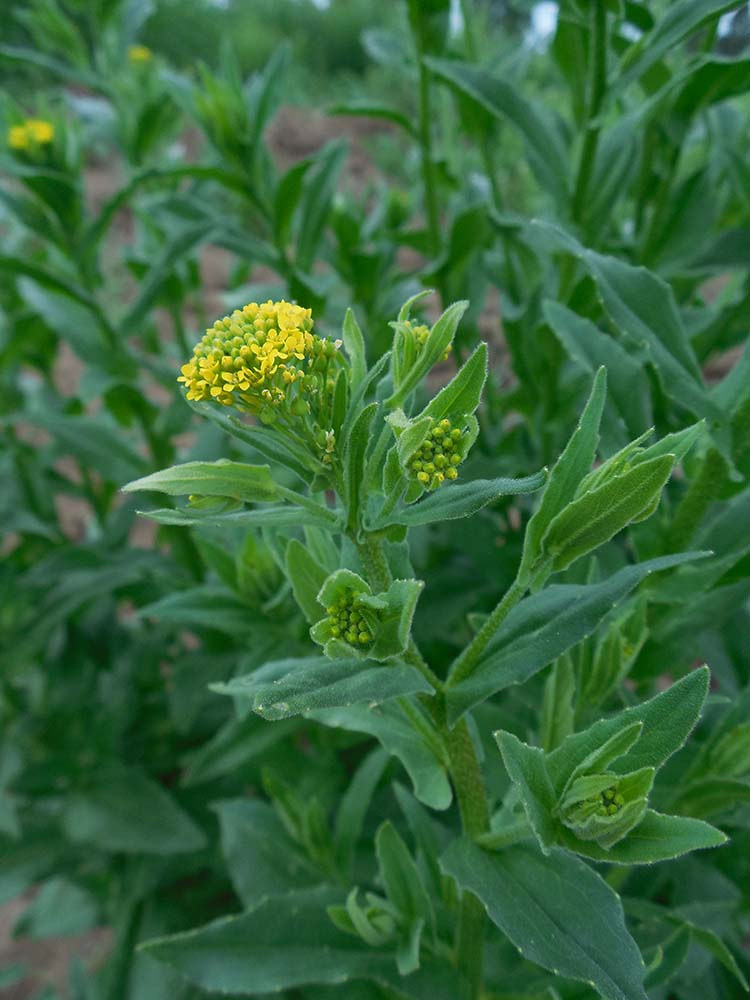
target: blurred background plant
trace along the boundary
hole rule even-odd
[[[551,704],[568,704],[575,724],[625,704],[706,658],[718,687],[688,764],[693,784],[681,792],[679,767],[666,791],[732,831],[733,843],[716,857],[665,864],[657,878],[627,871],[622,892],[674,905],[668,915],[631,907],[644,947],[668,954],[652,996],[728,998],[738,988],[707,929],[726,938],[745,969],[750,845],[747,772],[731,775],[737,808],[717,807],[700,782],[721,775],[720,735],[735,733],[727,697],[746,707],[750,521],[750,168],[750,17],[746,3],[709,0],[579,2],[289,0],[213,3],[202,0],[3,0],[0,57],[0,230],[0,400],[3,544],[0,572],[0,900],[25,899],[14,934],[45,939],[107,926],[106,961],[72,960],[67,982],[44,987],[19,965],[0,972],[20,996],[184,1000],[204,994],[134,947],[142,940],[204,922],[251,900],[248,818],[237,803],[248,787],[257,793],[257,828],[276,838],[281,815],[305,865],[327,864],[319,828],[373,744],[366,735],[294,719],[268,727],[207,689],[270,659],[307,653],[307,628],[284,579],[284,546],[293,529],[186,529],[135,521],[136,499],[118,494],[122,483],[179,460],[266,458],[256,438],[234,439],[187,407],[175,383],[179,368],[213,319],[253,300],[288,298],[313,309],[317,332],[338,337],[347,307],[355,309],[372,363],[390,349],[397,310],[409,295],[433,287],[424,318],[459,298],[471,302],[443,377],[483,338],[490,345],[490,376],[470,467],[476,477],[511,475],[553,463],[575,426],[593,371],[606,364],[611,388],[601,432],[607,455],[654,425],[661,437],[702,419],[705,427],[656,516],[601,552],[601,566],[569,569],[566,583],[688,546],[713,550],[712,558],[639,593],[605,629],[556,662],[549,675],[484,707],[483,726],[552,738]],[[411,558],[430,589],[430,616],[415,619],[415,633],[432,661],[447,664],[470,633],[466,615],[490,607],[514,577],[530,501],[509,498],[477,514],[468,532],[440,524],[415,531]],[[393,761],[372,780],[378,815],[396,815],[387,778],[403,775]],[[324,566],[334,557],[313,528],[303,536]],[[491,792],[500,799],[508,782],[498,759],[490,768]],[[502,959],[520,974],[516,951]]]

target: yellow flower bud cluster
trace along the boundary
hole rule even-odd
[[[407,324],[411,330],[416,344],[419,351],[423,349],[428,337],[430,333],[430,328],[425,325],[418,325],[416,326],[407,320]],[[441,362],[445,361],[450,357],[451,351],[450,347],[447,347],[440,359]]]
[[[7,139],[9,147],[16,150],[27,150],[39,146],[45,146],[51,144],[54,138],[55,131],[52,123],[41,119],[26,119],[22,124],[11,126],[8,131]]]
[[[130,62],[143,64],[149,62],[153,57],[153,53],[147,46],[140,44],[133,44],[128,49],[128,58]]]
[[[335,604],[326,608],[329,633],[332,638],[339,638],[353,645],[365,646],[373,642],[373,637],[361,612],[356,606],[356,596],[352,590],[348,590]]]
[[[327,361],[337,354],[337,343],[313,336],[311,310],[283,301],[269,301],[263,304],[251,303],[214,323],[194,349],[192,359],[182,366],[179,381],[186,385],[188,400],[214,401],[226,406],[233,406],[256,414],[287,402],[292,413],[298,415],[309,408],[302,395],[319,384],[315,371],[324,371]],[[291,391],[297,383],[297,394]]]
[[[431,429],[425,440],[409,460],[407,469],[411,476],[428,490],[434,490],[446,481],[458,479],[458,467],[463,460],[466,434],[459,427],[454,427],[449,419],[443,418]]]

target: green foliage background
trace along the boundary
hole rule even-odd
[[[723,1000],[744,994],[748,975],[750,852],[750,349],[750,20],[746,4],[716,0],[562,0],[552,36],[534,36],[531,3],[358,2],[145,3],[140,0],[37,0],[2,4],[0,135],[29,117],[53,123],[54,142],[0,153],[0,383],[2,558],[0,565],[0,902],[37,888],[13,933],[37,941],[108,926],[113,941],[104,964],[73,960],[67,983],[36,989],[33,968],[0,968],[0,984],[48,1000],[188,1000],[216,993],[297,998],[635,998]],[[340,338],[364,393],[346,396],[348,493],[326,500],[300,454],[210,406],[188,407],[175,378],[207,324],[236,307],[273,297],[312,307],[317,334]],[[392,599],[397,663],[325,658],[309,637],[320,581],[344,567]],[[380,499],[401,475],[393,429],[419,437],[418,416],[458,371],[448,397],[479,423],[459,480],[414,503]],[[648,813],[614,845],[594,836],[576,787],[599,794],[602,777],[648,788]],[[432,327],[435,367],[410,356],[402,303],[426,288],[435,291],[410,307],[429,327],[456,301],[469,303]],[[159,470],[197,462],[203,497],[235,497],[234,509],[195,509]],[[271,465],[274,486],[228,487],[215,460]],[[419,600],[389,593],[390,577],[425,581]],[[406,638],[421,649],[437,687],[409,659]],[[466,775],[487,797],[468,807],[461,789]],[[427,707],[434,689],[446,715],[436,723]],[[137,42],[153,53],[140,63],[127,54]],[[121,490],[146,476],[145,492]]]

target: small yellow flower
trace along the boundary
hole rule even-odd
[[[35,119],[28,119],[25,124],[27,131],[30,135],[33,141],[41,145],[50,144],[54,138],[54,127],[51,122],[45,120]]]
[[[186,385],[188,400],[211,401],[256,413],[278,407],[286,401],[291,406],[301,393],[312,390],[318,383],[311,370],[320,359],[324,365],[336,352],[335,346],[313,335],[311,310],[283,301],[269,301],[263,304],[251,303],[214,323],[194,349],[193,356],[182,368],[178,380]]]
[[[8,134],[8,144],[10,148],[18,150],[24,150],[28,148],[29,144],[29,137],[25,125],[18,125],[9,127]]]
[[[53,142],[54,136],[54,127],[51,122],[39,119],[27,119],[22,124],[9,127],[7,138],[9,147],[18,150],[26,150],[36,145],[47,145]]]
[[[149,62],[153,57],[153,53],[147,46],[140,44],[130,45],[128,49],[128,59],[133,63],[138,63],[143,64]]]

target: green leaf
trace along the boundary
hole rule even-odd
[[[534,220],[530,229],[540,231],[547,243],[575,256],[585,265],[595,282],[603,305],[617,329],[639,346],[646,346],[667,395],[681,406],[689,409],[698,416],[721,421],[724,415],[712,401],[703,381],[701,371],[683,324],[672,288],[655,274],[642,267],[636,267],[617,258],[600,254],[583,246],[568,233],[551,223]]]
[[[688,38],[704,25],[718,18],[724,13],[737,7],[737,0],[679,0],[667,7],[664,15],[652,30],[644,35],[639,41],[628,50],[622,64],[620,73],[614,84],[612,91],[613,96],[632,82],[641,77],[684,39]]]
[[[487,853],[466,838],[454,842],[440,860],[444,871],[481,900],[491,919],[527,959],[559,975],[591,984],[605,1000],[647,1000],[643,985],[645,967],[637,946],[627,930],[620,899],[604,880],[582,861],[564,852],[552,851],[547,857],[532,845],[514,845],[494,854]]]
[[[217,225],[216,219],[212,216],[203,219],[198,223],[185,227],[164,246],[153,265],[139,284],[139,295],[119,325],[124,335],[128,337],[136,334],[164,290],[167,283],[174,274],[176,266],[188,256],[197,246],[210,238]]]
[[[416,798],[430,808],[437,810],[447,809],[452,801],[452,790],[447,774],[447,754],[434,732],[430,731],[429,723],[416,706],[405,707],[393,701],[371,708],[364,706],[353,706],[349,708],[322,710],[310,713],[310,717],[327,726],[371,735],[380,741],[384,749],[401,761],[410,777]]]
[[[693,939],[727,968],[737,979],[744,990],[748,992],[750,988],[734,957],[720,937],[712,931],[690,919],[689,906],[676,911],[641,898],[626,897],[623,901],[627,913],[645,923],[665,922],[688,932]]]
[[[458,324],[469,305],[468,301],[459,301],[449,305],[431,329],[429,334],[417,357],[408,369],[397,377],[394,366],[395,391],[386,404],[391,409],[401,406],[410,393],[416,388],[424,377],[441,358],[452,343]],[[399,315],[399,321],[408,316],[408,308],[417,297],[415,296],[403,307]],[[398,358],[398,351],[394,350],[394,358]]]
[[[286,553],[286,571],[293,590],[296,601],[302,610],[308,622],[312,624],[320,618],[320,605],[317,599],[319,593],[329,573],[317,561],[305,546],[296,539],[292,539],[287,546]]]
[[[692,851],[713,848],[726,843],[728,838],[718,829],[698,819],[666,815],[647,809],[643,819],[622,839],[607,849],[592,840],[582,840],[564,825],[558,828],[558,839],[561,845],[592,860],[624,865],[651,864],[672,859]]]
[[[649,574],[673,567],[702,556],[706,553],[685,553],[661,558],[625,567],[604,581],[586,585],[553,585],[525,599],[512,610],[486,649],[472,673],[461,680],[448,685],[446,693],[449,719],[451,724],[472,706],[511,685],[523,683],[557,657],[592,633],[603,619]]]
[[[46,938],[82,934],[98,924],[99,914],[97,905],[93,896],[74,883],[62,877],[56,877],[44,883],[38,893],[16,922],[13,928],[14,937],[23,936],[38,940]]]
[[[363,702],[374,705],[390,699],[416,693],[432,693],[432,689],[416,668],[398,663],[386,666],[356,659],[342,659],[332,660],[322,656],[278,660],[265,665],[250,675],[233,679],[226,683],[213,685],[211,690],[250,702],[252,711],[269,720],[282,719],[320,709],[346,707]]]
[[[347,146],[340,142],[334,142],[321,150],[317,161],[307,174],[304,184],[304,190],[300,208],[300,217],[297,231],[295,264],[301,271],[309,271],[313,264],[328,217],[332,200],[335,193],[340,173],[347,155]]]
[[[362,117],[369,117],[392,122],[402,128],[413,138],[417,137],[416,129],[408,117],[401,111],[393,107],[373,101],[367,98],[354,98],[344,102],[340,102],[328,108],[327,113],[331,115],[348,115]]]
[[[303,852],[292,840],[273,808],[263,801],[239,798],[212,803],[212,807],[218,814],[221,833],[221,848],[234,889],[246,907],[251,907],[270,896],[320,884],[324,879]]]
[[[428,58],[424,61],[434,74],[480,108],[502,122],[508,120],[524,135],[530,165],[539,182],[553,195],[559,207],[565,206],[569,200],[570,182],[568,173],[569,155],[556,124],[542,104],[525,99],[513,85],[479,68],[457,60]]]
[[[523,494],[532,492],[541,487],[546,479],[543,471],[520,479],[501,478],[490,480],[477,480],[467,483],[445,484],[419,502],[405,507],[388,516],[387,523],[414,526],[467,517],[503,496]]]
[[[610,402],[616,410],[631,437],[638,435],[653,424],[650,395],[643,378],[643,365],[626,351],[618,341],[597,328],[594,324],[556,302],[546,300],[543,304],[543,312],[546,320],[573,360],[592,376],[601,366],[607,370],[608,392]],[[609,412],[609,407],[603,413],[603,423],[607,427]]]
[[[734,812],[737,808],[750,803],[750,781],[724,776],[724,772],[720,771],[710,777],[688,783],[686,787],[681,790],[676,804],[680,813],[700,818],[717,817]]]
[[[557,746],[574,730],[576,682],[573,664],[568,656],[563,655],[554,665],[545,683],[540,724],[540,741],[545,752],[549,752]]]
[[[214,462],[192,462],[167,468],[129,483],[121,488],[124,492],[153,491],[174,495],[196,494],[200,496],[225,497],[247,502],[268,502],[278,498],[278,489],[271,474],[269,466],[257,466],[220,459]]]
[[[390,821],[386,821],[379,827],[375,839],[375,849],[379,867],[380,877],[388,899],[400,915],[402,922],[402,930],[412,927],[417,923],[432,929],[433,937],[435,932],[435,917],[432,904],[425,888],[421,875],[404,842]],[[416,962],[410,969],[401,962],[400,969],[403,975],[419,966],[418,955],[419,940],[417,937],[416,948]]]
[[[345,870],[350,872],[356,845],[362,833],[365,817],[374,793],[388,762],[388,755],[379,747],[375,747],[362,761],[355,772],[348,787],[341,798],[336,814],[334,826],[334,841]]]
[[[194,853],[205,846],[204,834],[163,788],[135,769],[118,768],[114,770],[95,771],[96,777],[86,789],[74,791],[67,796],[62,815],[62,823],[66,836],[76,844],[84,844],[101,851],[154,854]]]
[[[622,474],[607,478],[603,485],[584,494],[572,502],[552,520],[541,542],[542,555],[551,558],[552,571],[562,570],[579,558],[600,546],[633,521],[642,519],[644,512],[651,513],[664,485],[668,480],[675,462],[674,456],[667,454],[641,463]]]
[[[367,370],[365,345],[362,333],[352,309],[348,308],[345,315],[342,330],[343,343],[351,365],[351,387],[354,391],[364,380]]]
[[[589,472],[594,460],[599,440],[599,428],[606,395],[606,371],[601,367],[596,374],[590,395],[577,427],[550,474],[539,506],[527,525],[524,541],[524,550],[518,579],[528,579],[538,555],[540,542],[551,522],[572,500],[582,479]]]
[[[611,766],[614,771],[622,773],[648,766],[659,767],[682,746],[698,719],[708,690],[709,678],[708,668],[703,667],[691,672],[662,693],[639,705],[626,709],[609,719],[600,720],[584,731],[570,736],[547,759],[548,770],[556,788],[560,790],[573,770],[614,735],[625,730],[635,722],[640,722],[643,726],[639,739],[629,751]]]
[[[318,506],[316,510],[286,506],[260,507],[256,509],[215,514],[210,512],[187,509],[178,510],[167,508],[145,511],[139,509],[138,514],[162,524],[180,526],[243,527],[262,527],[291,528],[306,526],[315,526],[330,530],[338,527],[338,518],[334,512]]]
[[[253,608],[227,589],[213,585],[203,585],[182,591],[176,591],[138,609],[138,616],[188,628],[211,628],[231,636],[242,636],[257,628],[261,619],[257,608]]]
[[[148,942],[141,947],[145,953],[176,968],[182,975],[206,991],[242,996],[281,992],[310,984],[331,984],[339,987],[350,980],[371,980],[400,996],[412,997],[416,1000],[454,1000],[460,993],[455,972],[447,962],[431,961],[404,981],[396,971],[392,950],[369,947],[360,938],[340,931],[327,916],[327,908],[342,906],[345,901],[343,890],[321,887],[294,891],[268,899],[241,915],[217,920],[201,928]]]
[[[378,407],[377,403],[373,402],[361,410],[353,424],[345,445],[343,458],[344,466],[347,524],[352,529],[358,522],[362,500],[360,495],[365,469],[365,459],[370,441],[370,428]]]
[[[555,823],[553,817],[556,806],[556,796],[545,767],[545,754],[540,748],[529,746],[510,733],[502,731],[498,731],[493,734],[501,752],[506,769],[511,780],[519,789],[522,803],[530,825],[544,853],[549,853],[548,848],[556,841],[556,829],[559,824]]]
[[[462,416],[472,413],[477,409],[487,376],[487,346],[483,341],[477,347],[470,357],[446,386],[433,398],[420,415],[432,417],[436,421],[451,415]]]
[[[279,992],[312,983],[341,983],[351,978],[377,978],[393,961],[391,953],[370,949],[361,940],[338,931],[326,916],[325,907],[343,902],[342,891],[322,888],[299,890],[265,900],[244,914],[217,920],[201,928],[147,943],[143,948],[148,954],[175,967],[189,980],[208,991],[239,995],[252,995]]]

